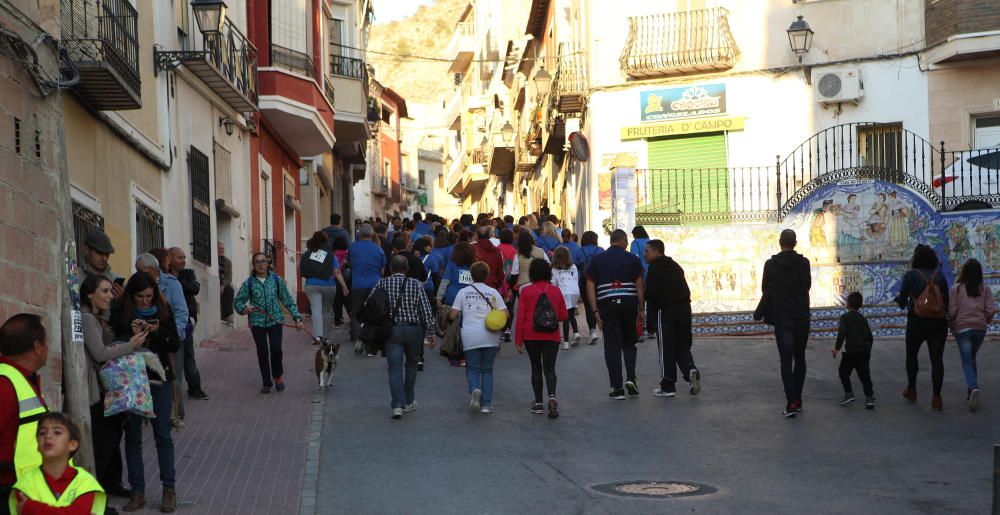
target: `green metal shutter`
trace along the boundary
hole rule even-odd
[[[717,133],[649,139],[648,144],[648,176],[645,180],[649,186],[647,204],[650,210],[664,213],[704,213],[729,211],[729,176],[727,166],[727,153],[725,133]]]

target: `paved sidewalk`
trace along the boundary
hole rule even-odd
[[[197,350],[197,360],[205,390],[212,396],[206,401],[185,399],[186,427],[173,433],[176,453],[178,512],[214,514],[298,514],[306,459],[307,441],[316,389],[313,362],[315,350],[306,334],[286,328],[283,343],[286,390],[281,393],[262,394],[254,344],[248,329],[235,330],[215,339],[203,341]],[[162,494],[152,430],[147,425],[144,431],[143,451],[145,467],[147,508],[137,513],[157,513]],[[119,510],[128,500],[114,497],[109,505]]]

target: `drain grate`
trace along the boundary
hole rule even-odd
[[[603,493],[619,496],[647,498],[670,498],[703,495],[714,493],[715,489],[706,485],[688,482],[668,481],[657,481],[642,480],[638,481],[628,481],[597,485],[592,488]]]

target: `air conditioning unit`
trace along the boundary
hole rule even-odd
[[[856,105],[864,95],[863,85],[858,68],[850,69],[828,70],[813,70],[812,82],[817,94],[817,101],[822,104],[852,102]]]

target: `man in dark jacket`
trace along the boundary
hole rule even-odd
[[[676,391],[677,368],[680,368],[683,378],[690,383],[690,395],[697,395],[700,391],[700,373],[696,368],[691,350],[692,344],[692,313],[690,301],[690,291],[681,266],[671,258],[664,255],[664,243],[660,240],[654,239],[647,243],[644,250],[644,256],[649,265],[646,282],[646,292],[647,324],[656,334],[661,375],[660,387],[654,390],[654,395],[658,397],[675,397]]]
[[[194,399],[207,400],[209,396],[201,389],[200,373],[196,364],[193,336],[194,327],[197,322],[198,306],[196,295],[200,293],[200,285],[194,270],[186,268],[186,255],[183,250],[177,247],[169,248],[170,265],[168,271],[177,278],[182,287],[189,314],[184,334],[178,335],[182,338],[183,346],[179,357],[183,363],[178,363],[175,369],[179,372],[178,379],[187,383],[187,392],[189,397]],[[183,417],[183,404],[179,402],[179,411]]]
[[[786,407],[782,414],[786,417],[792,417],[801,412],[803,387],[806,374],[805,352],[810,328],[810,305],[809,292],[811,285],[810,265],[808,259],[794,251],[797,236],[793,230],[787,229],[781,232],[779,240],[781,252],[773,256],[765,263],[762,278],[762,290],[768,301],[767,318],[773,325],[781,363],[781,374],[786,396]]]

